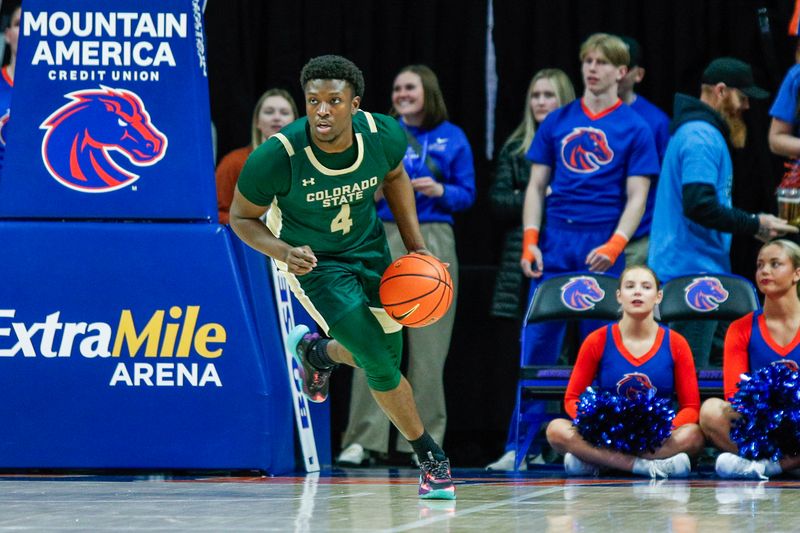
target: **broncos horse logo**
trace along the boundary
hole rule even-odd
[[[656,393],[657,389],[652,383],[648,375],[641,373],[635,372],[633,373],[626,373],[616,384],[617,390],[617,394],[628,399],[633,399],[639,395],[644,394],[650,395]]]
[[[595,304],[603,299],[605,295],[605,291],[600,287],[596,279],[589,276],[580,276],[571,278],[568,282],[561,287],[561,300],[567,308],[577,311],[584,311],[594,308]]]
[[[707,276],[694,279],[685,289],[685,300],[689,307],[700,312],[708,312],[718,309],[720,304],[724,303],[729,298],[729,293],[723,286],[719,279]]]
[[[614,154],[608,143],[605,132],[599,129],[588,127],[575,127],[573,131],[562,139],[561,146],[561,158],[567,168],[574,172],[581,173],[590,173],[609,163],[613,160]]]
[[[118,153],[135,166],[150,166],[161,160],[165,156],[168,139],[153,124],[140,97],[134,93],[123,89],[113,89],[101,85],[99,89],[79,90],[64,95],[72,100],[51,114],[39,127],[46,130],[42,144],[42,158],[49,173],[61,184],[72,189],[84,192],[108,192],[127,186],[134,182],[140,176],[120,166]]]

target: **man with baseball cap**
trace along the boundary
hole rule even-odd
[[[724,57],[713,60],[703,72],[700,99],[676,93],[670,139],[659,179],[652,228],[648,261],[663,283],[679,276],[703,273],[727,273],[731,271],[729,253],[733,233],[749,234],[765,241],[789,233],[797,233],[799,229],[772,215],[749,213],[732,206],[731,196],[733,169],[729,147],[741,148],[745,145],[747,130],[741,114],[749,108],[749,98],[764,99],[770,94],[755,85],[750,65],[734,58]],[[698,369],[708,366],[712,337],[717,325],[716,321],[689,321],[670,324],[672,328],[682,334],[690,344]]]

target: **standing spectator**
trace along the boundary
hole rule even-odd
[[[749,213],[732,206],[731,195],[733,175],[730,147],[741,148],[745,145],[747,130],[741,114],[749,108],[749,98],[766,98],[768,93],[755,85],[750,65],[734,58],[719,58],[712,61],[703,72],[700,99],[678,93],[675,98],[672,132],[659,181],[654,214],[648,263],[664,282],[680,276],[704,273],[727,273],[731,272],[729,255],[732,233],[755,235],[764,240],[799,231],[774,215]],[[713,321],[680,321],[669,325],[687,339],[694,355],[696,367],[702,368],[708,365],[712,341],[717,324]]]
[[[619,38],[608,34],[598,33],[589,37],[581,46],[580,57],[585,88],[582,98],[552,112],[543,122],[526,156],[533,162],[523,210],[523,249],[520,264],[525,275],[532,278],[529,301],[541,280],[564,273],[587,270],[618,275],[624,268],[624,257],[618,260],[625,246],[637,228],[645,206],[650,176],[659,172],[658,159],[651,131],[645,122],[618,98],[618,83],[626,73],[629,60],[628,48]],[[552,364],[558,356],[566,325],[557,321],[527,325],[523,330],[522,365]],[[596,321],[584,321],[579,325],[583,337],[601,324]],[[531,410],[544,410],[543,402],[529,402]],[[539,240],[543,211],[546,220]],[[544,199],[548,184],[552,192]]]
[[[645,70],[642,64],[642,50],[637,40],[627,36],[619,36],[628,47],[630,55],[629,70],[619,83],[618,92],[620,99],[638,113],[650,127],[652,131],[660,164],[663,160],[669,139],[669,118],[663,111],[643,97],[635,92],[635,85],[642,82],[645,76]],[[627,266],[645,264],[647,260],[650,231],[657,187],[656,176],[653,176],[648,193],[645,210],[638,228],[625,249],[625,260]]]
[[[790,68],[785,77],[770,111],[772,118],[769,134],[769,144],[772,152],[792,159],[800,158],[800,109],[798,109],[798,94],[800,90],[800,64],[796,64]]]
[[[428,66],[412,65],[401,69],[394,81],[392,96],[393,112],[406,132],[409,143],[403,162],[414,189],[420,229],[431,253],[449,265],[454,288],[458,286],[458,264],[453,228],[453,213],[469,208],[475,200],[475,186],[473,158],[469,143],[463,131],[448,121],[447,110],[437,77]],[[443,383],[444,365],[449,349],[456,308],[454,295],[452,310],[434,324],[418,329],[407,329],[408,349],[408,379],[414,390],[414,395],[423,423],[435,441],[443,442],[446,424],[446,408]],[[389,420],[370,396],[364,370],[354,369],[348,425],[343,440],[343,450],[337,460],[340,464],[359,464],[368,459],[369,451],[387,453],[389,448]],[[387,202],[381,198],[378,203],[378,215],[383,220],[392,256],[396,258],[406,253],[400,232]],[[397,439],[397,451],[412,454],[412,449],[405,439]]]
[[[216,170],[216,181],[218,205],[218,213],[220,224],[227,224],[229,220],[229,210],[238,178],[249,155],[268,138],[279,131],[285,126],[299,117],[296,105],[292,97],[286,90],[274,88],[268,90],[261,95],[254,108],[251,124],[251,143],[247,146],[233,150],[223,157]]]
[[[550,112],[575,100],[574,88],[566,74],[558,69],[544,69],[537,72],[532,78],[527,91],[522,121],[507,139],[498,156],[494,181],[489,192],[491,205],[494,214],[504,225],[505,232],[501,260],[494,288],[490,314],[503,319],[509,326],[509,332],[501,331],[501,336],[514,339],[514,357],[518,357],[519,349],[518,338],[527,299],[527,284],[519,265],[519,251],[522,245],[522,228],[521,221],[525,189],[530,176],[531,162],[525,157],[539,127]],[[513,468],[514,454],[513,430],[509,432],[504,455],[487,468],[498,470],[508,470]]]
[[[2,170],[6,146],[6,136],[8,131],[6,128],[10,118],[10,111],[11,97],[14,81],[21,14],[21,7],[19,5],[12,11],[9,24],[4,31],[4,38],[9,50],[9,62],[4,66],[0,72],[0,171]]]
[[[491,309],[492,316],[514,319],[517,329],[525,309],[527,289],[522,272],[519,267],[519,251],[522,245],[522,230],[521,221],[525,190],[530,176],[531,163],[525,156],[529,149],[538,128],[550,112],[573,101],[575,97],[573,86],[566,74],[558,69],[542,69],[533,76],[526,95],[523,119],[505,142],[498,156],[494,182],[489,191],[491,206],[494,214],[504,224],[505,230],[501,262],[495,284]]]

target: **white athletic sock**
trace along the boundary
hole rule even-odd
[[[652,461],[647,459],[637,457],[634,462],[632,472],[635,474],[647,477],[650,477],[650,470]]]
[[[779,463],[780,462],[775,462],[767,460],[765,463],[765,474],[768,476],[773,476],[781,474],[783,472],[782,468]]]

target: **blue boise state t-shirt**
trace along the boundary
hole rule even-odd
[[[546,165],[552,168],[550,183],[552,192],[546,199],[546,216],[587,224],[614,223],[619,220],[626,202],[626,179],[630,176],[651,176],[659,173],[659,162],[651,130],[638,114],[620,101],[595,116],[584,106],[581,98],[550,113],[540,127],[526,156],[532,162]]]

